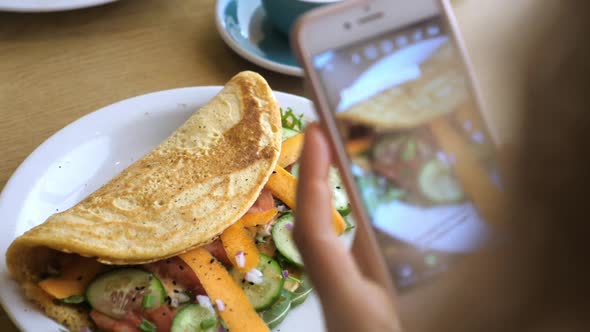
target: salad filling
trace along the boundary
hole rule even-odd
[[[304,264],[292,238],[294,220],[292,208],[295,200],[297,165],[303,141],[304,119],[290,110],[281,110],[283,130],[283,145],[277,168],[253,205],[243,217],[208,244],[177,256],[147,264],[116,267],[101,264],[91,259],[69,254],[58,266],[50,266],[39,286],[58,301],[65,304],[88,308],[92,321],[100,331],[126,332],[160,332],[244,330],[253,331],[266,331],[277,326],[284,320],[290,309],[302,303],[312,291],[304,272]],[[336,206],[333,216],[334,229],[340,234],[352,227],[345,218],[350,208],[338,175],[331,175]]]

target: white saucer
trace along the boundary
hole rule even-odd
[[[287,36],[273,28],[266,18],[266,14],[260,0],[217,0],[216,9],[216,25],[219,33],[225,42],[237,53],[244,58],[260,66],[270,70],[288,75],[303,77],[303,72],[291,50]]]

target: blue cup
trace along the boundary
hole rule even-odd
[[[267,17],[274,27],[289,37],[291,29],[297,18],[309,10],[316,8],[323,5],[336,2],[341,0],[262,0],[262,3],[267,15]]]

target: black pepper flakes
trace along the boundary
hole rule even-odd
[[[179,265],[179,269],[182,270],[184,270],[184,267],[181,265]]]
[[[254,285],[254,283],[253,282],[249,282],[250,285]]]
[[[178,294],[179,293],[181,292],[177,289],[174,289],[173,292]]]
[[[84,278],[82,276],[78,276],[76,279],[78,281],[80,281]]]
[[[209,263],[212,264],[214,263],[215,259],[213,258],[211,258]]]
[[[336,189],[341,189],[341,187],[340,186],[336,186]]]
[[[177,285],[177,282],[174,280],[172,280],[172,284],[175,285]]]

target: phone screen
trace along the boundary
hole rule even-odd
[[[476,249],[486,238],[493,213],[488,199],[501,193],[501,183],[495,158],[495,147],[471,95],[467,73],[461,57],[441,17],[434,17],[354,44],[313,55],[313,64],[321,79],[325,94],[333,111],[349,158],[351,171],[391,274],[398,288],[403,290],[446,270],[464,254]]]

